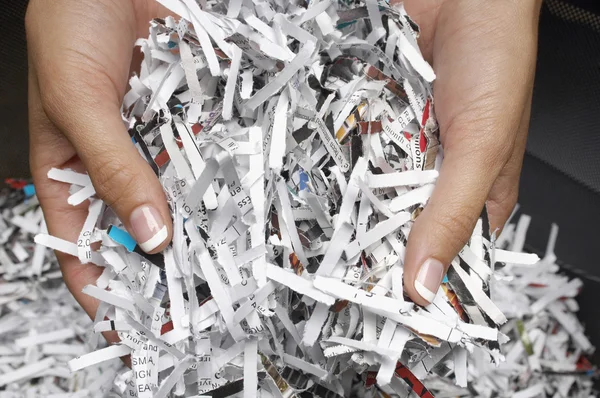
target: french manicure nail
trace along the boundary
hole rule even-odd
[[[414,287],[421,296],[424,299],[431,303],[434,299],[443,279],[444,271],[444,267],[442,263],[434,258],[430,258],[423,263],[420,268],[416,279],[414,283]]]
[[[130,224],[136,239],[141,249],[146,252],[149,252],[155,249],[164,242],[168,235],[168,231],[167,227],[164,223],[160,214],[157,210],[150,206],[145,205],[137,208],[131,213],[130,220]]]

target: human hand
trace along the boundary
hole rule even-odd
[[[467,241],[486,199],[492,228],[502,227],[515,203],[528,123],[535,58],[537,19],[540,1],[481,3],[475,0],[407,0],[406,9],[422,28],[421,46],[426,58],[433,62],[438,78],[435,84],[435,102],[445,153],[445,160],[435,192],[411,231],[405,263],[405,286],[409,295],[419,304],[426,304],[431,294],[415,285],[420,266],[430,259],[428,277],[422,285],[435,293],[446,267]],[[162,250],[171,236],[171,223],[163,191],[153,173],[132,144],[120,118],[120,104],[126,89],[133,56],[132,45],[136,38],[147,34],[147,20],[168,14],[152,0],[101,1],[31,0],[27,16],[30,62],[30,117],[32,174],[51,234],[74,242],[87,213],[86,205],[72,207],[67,204],[68,191],[66,185],[47,180],[46,173],[52,167],[69,167],[81,171],[88,169],[98,195],[112,207],[135,237],[142,242],[166,225],[167,237],[150,252]],[[79,263],[78,259],[59,253],[58,257],[68,286],[85,310],[93,317],[97,301],[81,293],[81,287],[94,282],[102,271],[99,267]],[[130,218],[136,208],[149,205],[157,210],[151,212],[158,220],[152,232],[138,230]]]
[[[444,159],[436,187],[427,205],[415,222],[409,236],[404,266],[404,286],[409,296],[418,304],[425,305],[433,300],[449,264],[468,241],[485,203],[487,207],[491,230],[501,229],[514,208],[518,195],[519,180],[529,123],[533,80],[535,68],[540,0],[513,1],[449,0],[405,0],[405,8],[421,29],[419,44],[426,59],[432,62],[437,78],[434,84],[434,102],[444,150]]]
[[[172,229],[170,214],[162,187],[150,167],[135,148],[122,121],[120,108],[126,89],[132,65],[140,64],[133,51],[135,39],[148,35],[148,21],[156,17],[165,16],[169,13],[153,0],[30,0],[26,18],[29,59],[29,114],[31,171],[50,234],[69,241],[76,241],[87,214],[88,201],[76,207],[67,204],[68,185],[47,179],[48,169],[68,167],[81,172],[88,171],[98,196],[112,208],[144,250],[154,253],[163,249],[170,240]],[[92,264],[81,264],[79,259],[62,253],[57,253],[66,285],[90,317],[94,317],[98,303],[95,299],[82,293],[82,287],[95,283],[103,269]],[[158,233],[159,238],[148,244],[142,245]],[[116,341],[114,334],[109,340]]]

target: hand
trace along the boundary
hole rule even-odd
[[[50,234],[72,242],[76,241],[87,214],[88,202],[75,207],[67,204],[68,185],[46,179],[48,169],[69,167],[77,171],[88,170],[98,196],[113,209],[139,243],[146,242],[159,232],[160,241],[140,246],[151,253],[162,250],[170,240],[172,228],[170,214],[162,187],[150,167],[135,148],[121,119],[120,105],[126,91],[131,65],[135,65],[133,48],[136,38],[148,36],[148,20],[169,14],[153,0],[30,0],[26,18],[29,58],[29,111],[31,171]],[[81,264],[78,259],[62,253],[57,253],[66,284],[77,300],[93,319],[98,305],[96,300],[82,293],[84,285],[95,283],[103,269],[92,264]],[[114,334],[109,340],[117,340]]]
[[[489,216],[491,230],[501,229],[514,208],[518,195],[519,180],[529,123],[533,80],[535,68],[540,0],[513,1],[449,0],[405,0],[405,8],[421,29],[419,44],[426,59],[432,62],[437,78],[434,84],[434,105],[440,128],[444,159],[437,185],[427,205],[416,221],[409,236],[405,260],[404,283],[408,295],[418,304],[425,305],[432,301],[450,263],[469,239],[485,202]]]
[[[437,187],[428,205],[413,227],[407,250],[405,277],[406,290],[417,303],[425,304],[430,295],[422,288],[417,291],[414,283],[421,265],[430,259],[428,277],[421,285],[435,292],[445,268],[467,240],[487,198],[492,228],[502,227],[517,198],[518,178],[525,144],[535,58],[538,0],[523,2],[500,1],[483,5],[474,0],[407,0],[406,8],[422,28],[421,46],[426,57],[433,62],[438,78],[435,84],[435,102],[446,156]],[[31,0],[26,21],[30,56],[29,100],[32,174],[51,234],[74,242],[87,212],[86,205],[72,207],[67,204],[68,186],[46,179],[47,171],[53,167],[70,167],[78,171],[88,170],[99,196],[112,207],[141,244],[166,225],[168,235],[160,245],[148,249],[152,253],[162,250],[170,238],[172,228],[163,190],[149,167],[131,143],[120,117],[120,104],[125,92],[133,57],[132,45],[136,38],[146,36],[148,19],[169,14],[152,0],[84,0],[79,2]],[[81,293],[82,286],[95,282],[102,270],[96,266],[79,264],[78,259],[58,253],[66,284],[86,311],[93,317],[97,301]],[[148,214],[154,219],[149,228]]]

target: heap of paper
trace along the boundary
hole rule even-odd
[[[0,195],[0,396],[4,398],[42,397],[50,398],[69,397],[105,397],[113,387],[115,379],[123,366],[119,359],[103,362],[77,373],[72,373],[67,365],[68,361],[106,344],[101,335],[93,332],[93,324],[65,286],[54,254],[44,246],[35,244],[33,238],[35,234],[46,232],[43,216],[32,185],[12,180],[13,190],[3,190]]]
[[[166,190],[175,228],[171,245],[159,255],[146,256],[95,194],[88,176],[68,170],[52,170],[48,177],[72,185],[69,203],[76,205],[89,200],[89,214],[80,235],[85,243],[78,245],[42,233],[35,242],[105,268],[96,284],[86,286],[84,292],[100,301],[93,333],[116,329],[122,342],[69,360],[72,372],[129,354],[133,368],[118,377],[113,388],[128,397],[204,396],[275,397],[321,396],[334,397],[408,396],[412,389],[419,396],[497,395],[527,397],[589,393],[589,380],[580,376],[582,354],[593,350],[573,312],[581,281],[559,275],[551,245],[544,259],[522,252],[528,218],[507,229],[499,241],[489,234],[485,218],[478,223],[472,237],[451,265],[448,276],[431,305],[422,309],[404,296],[402,282],[405,245],[410,229],[432,192],[443,159],[434,112],[431,83],[436,76],[417,46],[418,28],[399,5],[395,9],[374,1],[312,1],[307,4],[274,0],[216,2],[200,7],[194,0],[160,0],[181,18],[152,21],[149,38],[137,41],[145,56],[139,75],[132,77],[122,112],[138,151],[148,162]],[[90,246],[101,241],[99,251]]]

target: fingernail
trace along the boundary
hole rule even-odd
[[[430,303],[433,301],[440,286],[444,275],[444,267],[442,263],[436,259],[430,258],[424,262],[421,266],[414,284],[415,288],[422,298],[426,300]]]
[[[168,235],[168,230],[162,219],[160,213],[154,208],[150,206],[140,206],[133,211],[130,217],[130,224],[137,242],[141,249],[146,252],[152,251],[165,241]]]

